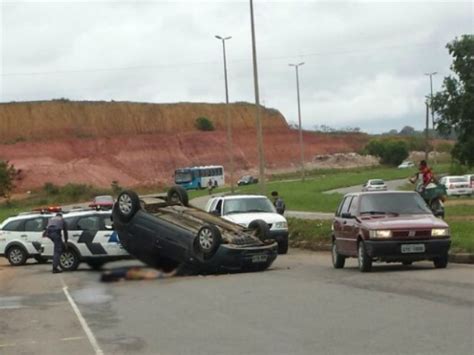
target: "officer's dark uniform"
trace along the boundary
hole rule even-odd
[[[62,271],[58,268],[59,264],[60,256],[62,252],[63,248],[63,244],[61,234],[61,230],[64,234],[64,239],[66,244],[68,240],[68,236],[66,224],[63,219],[61,214],[58,213],[56,216],[51,218],[48,222],[47,229],[46,228],[47,235],[52,241],[54,245],[53,263],[52,266],[53,266],[52,273],[58,273]]]

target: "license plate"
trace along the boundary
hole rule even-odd
[[[425,245],[423,244],[402,244],[401,247],[401,253],[420,253],[425,252]]]
[[[255,255],[253,256],[252,257],[252,262],[255,263],[262,263],[267,261],[267,255]]]

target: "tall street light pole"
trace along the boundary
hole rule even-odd
[[[430,105],[432,121],[433,128],[433,130],[435,125],[434,120],[434,113],[432,105],[433,97],[433,82],[432,77],[438,73],[436,72],[432,72],[430,73],[425,73],[425,75],[430,77]]]
[[[302,181],[305,181],[305,177],[304,156],[304,151],[303,138],[302,131],[301,114],[300,101],[299,80],[299,66],[304,65],[304,61],[300,63],[296,64],[289,64],[289,66],[295,67],[296,76],[297,94],[298,113],[299,131],[299,141],[300,145],[301,161],[301,173]]]
[[[229,103],[228,84],[227,71],[226,56],[226,52],[225,41],[231,39],[231,36],[226,37],[222,37],[218,35],[214,36],[221,41],[223,46],[224,75],[225,83],[226,111],[225,109],[226,115],[227,137],[227,142],[228,142],[227,146],[230,163],[230,173],[231,189],[231,193],[234,193],[234,165],[233,148],[232,133],[232,129],[229,111]]]
[[[433,84],[432,77],[438,73],[436,72],[432,72],[428,73],[425,73],[425,75],[430,77],[430,93],[429,104],[429,108],[431,111],[432,125],[434,131],[435,125],[434,119],[433,102]],[[429,134],[428,129],[429,131],[429,126],[428,119],[429,121],[428,115],[428,111],[425,113],[427,114],[426,129],[427,129],[426,136],[426,145],[427,143],[426,151],[428,151],[429,138]],[[426,161],[428,158],[428,153],[426,153],[425,155]],[[428,102],[427,104],[427,111],[428,109]],[[434,154],[434,157],[436,157],[436,154]]]
[[[259,90],[258,79],[257,56],[256,49],[255,32],[254,17],[253,4],[253,0],[250,0],[251,31],[252,39],[253,66],[254,84],[255,95],[256,113],[257,139],[258,148],[259,164],[259,180],[261,193],[265,195],[265,175],[263,143],[262,126],[260,115]]]

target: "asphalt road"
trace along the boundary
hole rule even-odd
[[[357,185],[353,186],[344,188],[340,188],[332,190],[325,191],[324,193],[336,193],[345,194],[349,193],[360,192],[362,189],[362,185]],[[397,190],[408,182],[409,181],[405,178],[406,179],[391,180],[385,181],[385,182],[387,186],[388,190]]]
[[[270,270],[258,273],[211,276],[180,277],[151,281],[133,281],[105,284],[98,281],[99,273],[91,271],[85,266],[73,273],[50,274],[50,265],[30,264],[26,266],[13,268],[0,258],[0,355],[16,354],[231,354],[474,354],[474,266],[451,263],[446,270],[435,270],[430,263],[419,263],[406,267],[396,264],[375,266],[375,272],[364,274],[357,271],[355,260],[350,260],[346,269],[336,270],[330,267],[330,254],[291,250],[289,255],[279,256]],[[136,262],[113,262],[107,267],[117,267]]]

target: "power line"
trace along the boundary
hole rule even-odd
[[[194,62],[184,63],[162,64],[154,65],[132,66],[126,67],[104,68],[76,69],[66,70],[62,70],[39,72],[28,72],[4,73],[0,74],[2,77],[25,76],[34,76],[77,73],[88,73],[114,71],[137,70],[149,69],[168,68],[201,65],[217,65],[217,61],[207,61],[205,62]],[[368,48],[362,49],[315,52],[298,55],[296,57],[302,58],[320,56],[329,56],[334,55],[363,53],[382,50],[386,50],[410,47],[427,47],[435,45],[438,46],[440,42],[428,42],[426,43],[419,43]],[[293,56],[262,57],[259,61],[272,60],[283,60],[295,58],[294,54]],[[236,59],[229,62],[247,62],[249,59]]]

